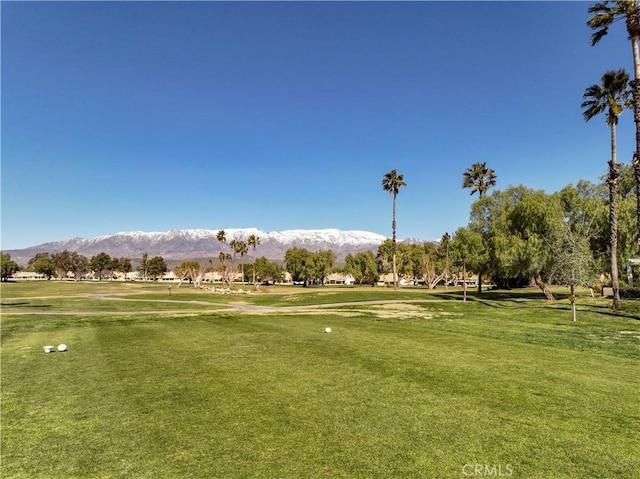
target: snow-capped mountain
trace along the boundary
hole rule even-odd
[[[65,250],[74,251],[88,257],[104,252],[113,257],[122,257],[139,258],[144,253],[154,256],[159,255],[168,260],[178,260],[210,258],[216,258],[221,250],[221,244],[217,239],[218,229],[186,229],[163,232],[144,232],[140,231],[124,232],[87,239],[83,238],[75,238],[64,241],[46,243],[25,249],[8,251],[14,261],[24,265],[38,252],[56,253]],[[229,244],[232,240],[247,241],[250,235],[256,235],[260,242],[256,249],[256,256],[264,256],[271,260],[283,260],[286,250],[294,247],[305,248],[311,251],[331,249],[341,261],[348,254],[368,250],[374,251],[387,237],[375,233],[363,231],[344,231],[336,229],[302,230],[289,230],[278,232],[265,232],[255,228],[245,228],[241,229],[225,228],[226,243],[223,247],[226,252],[232,252]]]

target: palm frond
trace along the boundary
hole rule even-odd
[[[588,13],[593,13],[605,11],[610,11],[610,8],[608,4],[611,3],[607,0],[606,0],[602,2],[598,2],[588,7]]]
[[[607,110],[606,124],[610,126],[617,124],[617,118],[628,105],[629,93],[628,87],[629,77],[627,73],[623,68],[618,70],[609,70],[602,75],[600,84],[595,84],[588,87],[583,95],[584,100],[581,105],[583,109],[583,116],[586,122]]]

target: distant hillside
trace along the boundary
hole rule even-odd
[[[222,248],[216,237],[219,230],[205,229],[186,229],[163,232],[125,232],[87,239],[83,238],[75,238],[64,241],[46,243],[23,249],[5,251],[11,254],[12,259],[22,265],[26,265],[28,260],[40,252],[56,253],[64,250],[75,251],[88,257],[104,252],[114,257],[129,257],[133,259],[141,257],[144,252],[152,256],[160,255],[171,261],[201,258],[216,258]],[[375,251],[386,238],[379,234],[362,231],[344,231],[336,229],[306,230],[290,230],[279,232],[265,232],[255,228],[225,229],[227,240],[225,251],[230,251],[229,242],[234,239],[246,241],[252,233],[259,237],[260,243],[256,250],[256,256],[264,256],[271,260],[282,260],[287,250],[294,247],[305,248],[311,251],[331,249],[341,262],[347,254],[370,250]]]

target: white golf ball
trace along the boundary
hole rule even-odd
[[[331,332],[331,328],[330,327],[326,327],[324,331],[325,333],[329,333]]]
[[[57,348],[59,352],[62,352],[67,350],[67,348],[66,344],[59,344]]]

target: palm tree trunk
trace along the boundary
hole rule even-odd
[[[394,193],[393,200],[393,204],[392,227],[392,260],[393,278],[394,290],[398,289],[397,271],[396,258],[396,196]]]
[[[638,45],[638,38],[640,34],[640,11],[637,10],[627,15],[626,24],[627,30],[632,46],[634,70],[634,79],[630,82],[633,100],[634,120],[636,130],[635,134],[636,144],[636,149],[634,153],[632,163],[636,182],[637,194],[637,243],[639,253],[640,251],[640,53]]]
[[[613,309],[620,309],[619,281],[617,258],[618,215],[617,210],[617,187],[618,171],[616,159],[617,155],[616,134],[616,125],[612,122],[611,129],[611,159],[609,163],[609,182],[610,204],[610,237],[611,259],[611,272],[613,292]]]
[[[253,285],[254,289],[257,289],[256,282],[256,262],[255,251],[255,247],[254,245],[253,264]]]

